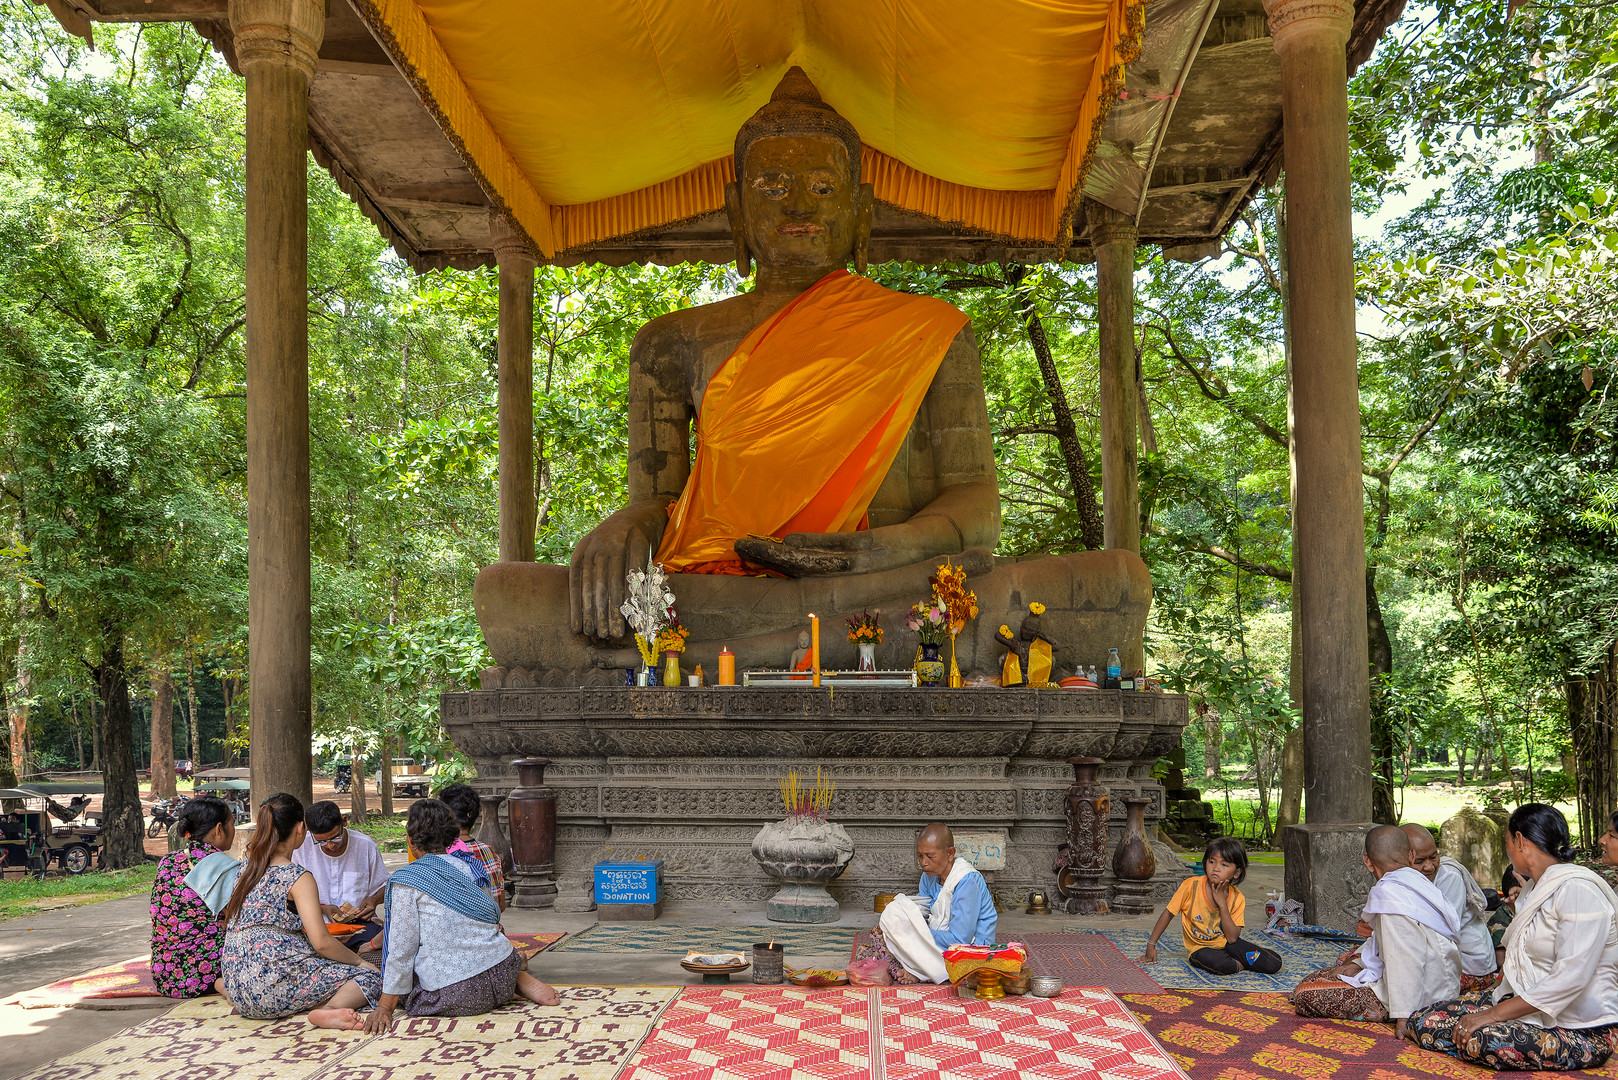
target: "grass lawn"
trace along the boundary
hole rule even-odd
[[[352,824],[351,827],[369,836],[377,842],[381,851],[403,853],[407,850],[407,842],[405,830],[407,816],[401,812],[390,816],[369,815],[363,823]]]
[[[53,874],[44,880],[7,875],[0,883],[0,919],[11,919],[31,915],[43,909],[74,906],[130,896],[149,894],[157,871],[157,863],[148,863],[122,871],[103,871],[91,870],[76,876]]]

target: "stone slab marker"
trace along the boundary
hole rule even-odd
[[[1290,827],[1285,838],[1287,896],[1304,902],[1308,922],[1348,929],[1358,917],[1345,910],[1343,890],[1362,890],[1358,845],[1371,813],[1370,731],[1361,463],[1349,161],[1346,45],[1355,11],[1349,0],[1264,0],[1274,44],[1280,58],[1285,147],[1289,306],[1294,370],[1291,420],[1295,437],[1294,533],[1298,560],[1294,612],[1301,625],[1306,827]]]
[[[312,802],[310,632],[310,526],[307,331],[307,208],[306,175],[308,90],[324,31],[325,5],[319,0],[229,0],[237,62],[245,77],[246,425],[249,533],[249,680],[252,791],[255,802],[281,790]]]

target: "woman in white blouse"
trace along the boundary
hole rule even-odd
[[[1574,864],[1564,815],[1549,805],[1534,803],[1519,807],[1508,820],[1506,850],[1516,873],[1530,881],[1517,900],[1515,917],[1505,934],[1501,984],[1494,991],[1442,1002],[1409,1018],[1409,1035],[1419,1046],[1447,1053],[1474,1064],[1500,1070],[1579,1070],[1604,1065],[1612,1051],[1608,1040],[1618,1022],[1618,899],[1599,874]]]

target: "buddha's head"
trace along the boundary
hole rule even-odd
[[[861,140],[853,127],[824,101],[801,68],[792,67],[774,91],[770,100],[742,125],[735,143],[736,182],[727,185],[727,208],[737,249],[738,267],[745,277],[753,260],[766,267],[829,271],[854,259],[857,269],[863,271],[873,208],[873,187],[859,183]]]

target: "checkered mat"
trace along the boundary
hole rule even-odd
[[[154,984],[149,955],[137,957],[22,993],[7,1001],[26,1009],[70,1007],[97,1000],[137,997],[163,997]],[[566,933],[507,934],[523,959],[529,959],[564,938]]]
[[[642,950],[683,954],[691,950],[707,952],[740,952],[750,957],[754,943],[773,941],[784,946],[787,955],[814,956],[850,953],[857,930],[853,927],[776,925],[715,927],[655,923],[643,925],[600,924],[572,936],[553,948],[554,952],[581,951],[629,952]]]
[[[167,1013],[45,1066],[16,1080],[419,1080],[471,1080],[475,1077],[505,1080],[613,1080],[678,991],[671,987],[563,987],[561,1006],[547,1008],[520,1001],[487,1015],[465,1018],[398,1018],[393,1033],[374,1035],[316,1029],[301,1015],[278,1021],[252,1021],[233,1015],[223,998],[205,998],[181,1003]]]
[[[1500,1075],[1418,1047],[1394,1037],[1392,1026],[1295,1017],[1283,994],[1220,992],[1190,990],[1154,995],[1122,995],[1134,1014],[1182,1066],[1209,1080],[1484,1080]],[[1617,1058],[1604,1067],[1572,1075],[1618,1080]],[[1510,1074],[1547,1080],[1569,1074],[1544,1072]]]
[[[1113,995],[1103,990],[1068,990],[1058,999],[1012,998],[990,1001],[957,998],[949,987],[899,987],[813,991],[782,987],[693,987],[684,989],[622,1075],[622,1080],[940,1080],[947,1078],[1002,1080],[1029,1077],[1045,1080],[1187,1080],[1187,1075]]]
[[[1248,992],[1290,992],[1308,972],[1334,963],[1351,945],[1341,942],[1308,937],[1282,936],[1254,933],[1248,940],[1276,952],[1282,959],[1282,970],[1272,976],[1246,971],[1229,976],[1215,976],[1190,965],[1179,938],[1178,927],[1172,923],[1158,945],[1158,962],[1148,964],[1140,961],[1140,966],[1159,986],[1170,989],[1197,989]],[[1098,932],[1114,943],[1128,958],[1139,960],[1151,936],[1147,930],[1106,930]]]

